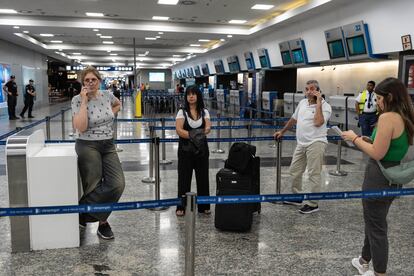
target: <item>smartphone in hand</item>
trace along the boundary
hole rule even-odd
[[[339,128],[338,126],[332,126],[330,129],[334,131],[338,136],[342,136],[342,132]],[[345,141],[348,146],[352,147],[356,146],[350,141]]]

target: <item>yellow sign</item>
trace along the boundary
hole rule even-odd
[[[138,90],[135,98],[135,116],[136,118],[140,118],[142,117],[141,100],[141,92],[142,91]]]

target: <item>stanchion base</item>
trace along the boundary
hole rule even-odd
[[[225,151],[221,149],[216,149],[211,151],[213,152],[211,153],[217,153],[221,154],[225,153]]]
[[[73,134],[72,132],[68,134],[69,137],[73,137],[74,136],[74,132]]]
[[[170,160],[166,160],[168,159],[164,160],[160,160],[160,164],[166,165],[174,163]]]
[[[153,177],[144,177],[142,180],[143,183],[155,183],[155,178]]]
[[[343,171],[339,171],[335,170],[336,171],[329,171],[329,174],[335,176],[345,176],[349,173]]]
[[[162,207],[148,208],[148,210],[153,211],[164,211],[169,209],[171,207],[165,206],[160,206]]]
[[[271,148],[276,148],[277,147],[276,144],[272,143],[274,144],[271,144],[267,145]]]
[[[122,148],[116,147],[116,151],[119,152],[123,152],[123,149]]]

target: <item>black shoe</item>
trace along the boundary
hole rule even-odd
[[[30,115],[29,114],[28,118],[36,118],[34,116]]]
[[[16,116],[15,115],[14,119],[20,119],[20,117]]]
[[[13,117],[9,117],[9,120],[16,120],[18,118]]]
[[[107,240],[114,239],[114,235],[108,222],[107,222],[103,224],[99,224],[97,232],[98,236],[102,238],[103,239]]]
[[[20,114],[20,116],[22,119],[25,118],[24,114]]]
[[[283,205],[284,204],[288,205],[301,206],[303,201],[296,201],[293,200],[289,201],[283,201]]]
[[[308,214],[319,211],[319,210],[318,206],[312,207],[306,204],[298,211],[303,214]]]

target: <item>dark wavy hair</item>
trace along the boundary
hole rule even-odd
[[[187,87],[184,96],[184,102],[185,100],[184,108],[190,118],[194,120],[199,118],[201,115],[205,107],[202,94],[199,88],[195,85],[192,85]],[[195,94],[197,97],[197,102],[196,106],[197,114],[197,118],[192,118],[192,116],[190,110],[190,105],[187,99],[187,95],[190,94]]]
[[[375,89],[375,93],[384,97],[384,109],[379,111],[381,113],[390,112],[394,112],[399,114],[402,118],[404,122],[405,128],[408,132],[409,144],[413,146],[414,128],[414,113],[413,104],[411,99],[404,84],[398,79],[390,77],[382,81],[377,85]]]

